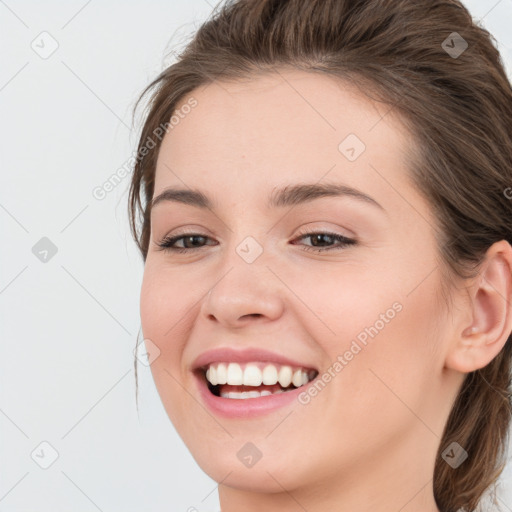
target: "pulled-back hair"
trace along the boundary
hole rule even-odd
[[[155,136],[175,112],[177,105],[198,87],[216,80],[238,80],[285,67],[329,75],[356,85],[362,93],[388,105],[397,113],[411,134],[410,177],[432,207],[438,226],[436,237],[447,284],[452,279],[475,276],[487,248],[499,240],[512,241],[512,90],[494,40],[488,32],[474,22],[466,8],[457,0],[234,0],[220,3],[172,64],[145,89],[136,105],[151,91],[140,139],[129,195],[130,224],[134,238],[145,262],[150,238],[150,201],[153,195],[156,163],[162,138]],[[441,512],[474,511],[483,496],[496,482],[504,467],[511,411],[509,387],[512,339],[510,335],[504,348],[486,367],[467,374],[452,408],[439,446],[434,473],[434,497]],[[468,459],[454,470],[440,455],[454,441],[468,452]],[[154,140],[152,149],[147,149],[149,139]]]

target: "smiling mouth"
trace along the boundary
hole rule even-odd
[[[244,399],[255,398],[288,392],[299,388],[309,383],[319,374],[317,370],[309,368],[292,368],[291,366],[272,363],[255,362],[244,364],[229,362],[211,363],[200,370],[209,390],[214,396],[227,399]]]

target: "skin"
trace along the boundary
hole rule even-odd
[[[141,292],[142,333],[162,351],[151,367],[159,394],[170,419],[200,467],[219,484],[222,512],[265,511],[439,512],[433,496],[433,470],[444,426],[466,373],[487,365],[501,350],[512,328],[510,308],[512,249],[504,240],[491,246],[476,278],[452,287],[453,309],[449,309],[441,294],[441,263],[435,240],[435,222],[430,206],[409,180],[405,154],[411,147],[411,137],[388,106],[371,102],[352,85],[323,76],[284,68],[280,73],[258,75],[240,82],[216,82],[192,92],[199,104],[165,136],[157,162],[154,197],[168,187],[199,188],[219,205],[214,211],[174,202],[163,202],[154,207],[151,217],[151,236]],[[205,350],[220,347],[263,347],[308,363],[323,373],[348,350],[357,335],[377,321],[396,302],[403,308],[306,406],[297,402],[252,420],[215,417],[204,409],[190,370],[193,360]],[[268,209],[265,204],[273,189],[286,185],[329,181],[351,186],[374,198],[384,210],[350,197],[328,197],[288,208]],[[210,237],[196,242],[200,248],[183,254],[160,250],[157,244],[165,237],[188,232]],[[323,253],[307,252],[316,240],[300,238],[302,231],[332,232],[356,239],[358,244],[337,249],[338,243],[329,238],[319,246],[336,248]],[[352,132],[363,141],[367,149],[352,163],[339,151],[338,146]],[[235,250],[248,235],[256,239],[264,251],[249,265]],[[237,460],[237,451],[250,441],[262,452],[262,458],[250,469]]]

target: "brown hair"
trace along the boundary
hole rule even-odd
[[[475,275],[486,251],[493,243],[504,239],[512,244],[512,203],[505,192],[512,184],[512,89],[493,38],[487,31],[475,24],[466,8],[457,0],[230,0],[220,3],[173,63],[144,90],[135,107],[149,90],[153,90],[140,138],[129,198],[130,222],[133,235],[145,262],[150,238],[149,203],[153,195],[156,162],[161,141],[157,128],[170,119],[178,104],[196,88],[218,79],[236,80],[287,66],[349,80],[363,91],[393,107],[412,134],[414,149],[410,154],[411,178],[432,206],[438,226],[436,234],[447,283],[453,278],[465,278]],[[505,452],[511,415],[510,386],[511,335],[504,348],[486,367],[468,374],[453,405],[438,451],[434,475],[434,495],[441,512],[474,511],[484,494],[497,480],[505,465]],[[468,451],[469,458],[455,470],[440,456],[453,441]],[[156,139],[155,147],[147,152],[148,141]]]

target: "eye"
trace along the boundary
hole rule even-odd
[[[312,231],[308,232],[303,232],[300,237],[295,240],[301,240],[309,237],[314,244],[311,246],[304,246],[303,249],[307,251],[324,252],[334,250],[339,250],[352,245],[356,245],[357,241],[336,233],[325,232],[321,231]],[[332,247],[325,247],[314,245],[318,243],[332,244],[337,241],[339,245]]]
[[[357,244],[356,240],[348,238],[340,234],[320,231],[315,231],[311,232],[304,232],[297,238],[293,241],[310,238],[313,243],[311,246],[303,246],[304,250],[309,251],[320,252],[318,253],[334,250],[339,250],[348,246]],[[186,233],[177,236],[164,238],[156,245],[162,250],[183,253],[199,250],[204,247],[203,243],[210,238],[204,235],[196,233]],[[333,247],[318,246],[317,243],[331,245],[335,243],[339,244]],[[184,247],[177,247],[175,243],[182,243]]]
[[[171,251],[180,253],[194,251],[203,247],[203,246],[196,247],[197,241],[198,239],[200,244],[202,241],[206,240],[210,237],[195,233],[188,233],[172,237],[166,237],[161,241],[157,243],[161,250]],[[184,247],[175,247],[176,242],[180,242],[183,241]],[[192,245],[192,247],[187,247],[188,244]]]

